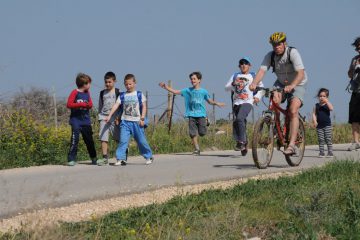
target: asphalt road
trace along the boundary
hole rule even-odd
[[[85,163],[79,164],[74,167],[60,166],[46,166],[5,170],[0,171],[0,219],[12,216],[29,211],[50,207],[64,206],[74,203],[106,198],[151,190],[167,186],[192,184],[247,177],[263,174],[286,171],[297,171],[323,165],[332,160],[327,158],[318,158],[318,146],[307,146],[304,159],[299,167],[289,167],[280,151],[274,150],[274,156],[268,169],[262,170],[257,169],[254,165],[250,150],[246,157],[242,157],[240,152],[230,151],[216,151],[202,152],[201,156],[194,156],[189,153],[185,153],[162,155],[156,155],[153,165],[145,165],[145,160],[140,157],[130,157],[127,166],[115,166],[111,165],[99,167]],[[346,152],[347,145],[334,145],[334,159],[360,159],[360,151]]]

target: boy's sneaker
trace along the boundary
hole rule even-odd
[[[240,150],[242,155],[242,156],[246,156],[248,151],[247,148],[247,144],[246,143],[242,143],[241,146]]]
[[[103,166],[108,164],[108,160],[105,158],[101,159],[100,159],[96,161],[96,164],[99,166]]]
[[[352,143],[348,149],[348,151],[352,151],[355,150],[360,149],[360,144],[355,142],[353,143]]]
[[[153,158],[152,156],[151,158],[147,159],[145,163],[147,165],[148,165],[152,164],[154,159]]]
[[[323,153],[319,153],[318,157],[320,158],[324,158],[325,156],[325,154]]]
[[[117,166],[121,166],[119,165],[124,166],[126,165],[126,161],[122,160],[117,160],[117,162],[113,165]]]
[[[329,158],[333,158],[334,156],[332,152],[328,152],[327,156],[325,157]]]
[[[242,144],[239,142],[237,142],[234,148],[235,151],[241,151]]]
[[[91,159],[92,165],[97,165],[97,161],[99,160],[95,159]]]
[[[192,154],[195,155],[200,155],[200,150],[199,149],[195,149]]]
[[[75,166],[76,162],[75,164],[75,161],[70,161],[66,164],[69,166]]]

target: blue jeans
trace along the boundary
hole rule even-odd
[[[233,110],[235,118],[233,124],[233,133],[234,139],[238,142],[246,143],[247,141],[246,128],[247,121],[246,119],[248,115],[252,109],[252,105],[249,103],[245,103],[238,105],[234,105],[234,106]]]
[[[120,126],[120,139],[118,147],[116,151],[116,156],[117,160],[122,160],[126,161],[126,150],[127,150],[131,135],[132,136],[133,136],[139,148],[141,154],[145,159],[149,159],[152,158],[152,152],[150,147],[146,139],[144,129],[142,126],[141,128],[138,122],[137,122],[122,120]]]

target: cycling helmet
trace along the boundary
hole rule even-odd
[[[275,44],[283,42],[287,41],[286,40],[286,34],[283,32],[276,32],[274,33],[270,36],[269,41],[271,44]]]

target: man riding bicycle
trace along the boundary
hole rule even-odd
[[[297,136],[299,125],[299,109],[302,107],[304,98],[307,80],[307,75],[300,55],[296,48],[287,46],[285,33],[281,32],[275,32],[270,36],[269,41],[273,48],[273,50],[266,54],[260,67],[252,83],[249,87],[250,90],[254,91],[257,85],[263,78],[266,72],[272,67],[277,79],[274,84],[274,87],[284,88],[285,98],[288,102],[288,106],[290,121],[290,141],[287,149],[285,149],[284,154],[291,155],[295,153],[295,143]],[[280,104],[283,98],[282,93],[278,92],[274,92],[274,102]]]

